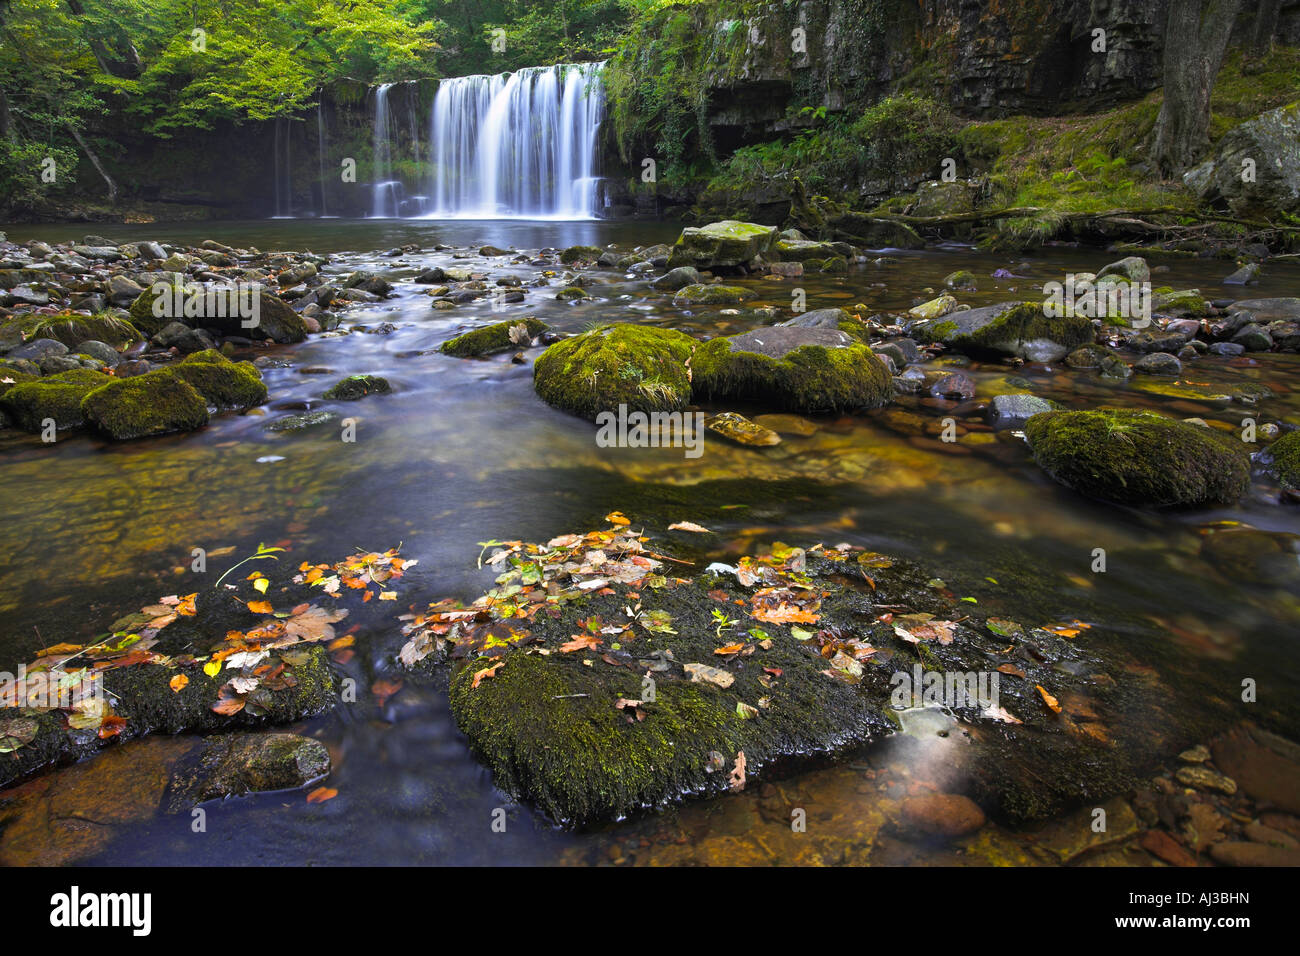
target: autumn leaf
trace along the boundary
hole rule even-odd
[[[791,604],[782,603],[772,607],[757,607],[751,611],[751,616],[755,619],[769,623],[816,623],[819,619],[819,615]]]
[[[1048,708],[1054,713],[1060,713],[1062,709],[1057,699],[1043,688],[1041,685],[1035,685]]]
[[[595,650],[602,642],[599,638],[593,635],[572,635],[571,640],[561,645],[560,650],[566,653],[584,650]]]
[[[630,520],[625,517],[621,512],[615,511],[605,516],[606,521],[617,526],[625,526],[630,525]]]
[[[237,695],[231,685],[228,683],[220,689],[217,702],[212,705],[211,709],[215,712],[224,716],[231,716],[243,709],[246,703],[243,697]]]
[[[480,670],[474,673],[471,687],[476,689],[483,680],[494,677],[499,669],[504,666],[505,661],[502,660],[491,666]]]
[[[1009,663],[1004,663],[996,668],[997,671],[1003,673],[1023,678],[1026,677],[1025,672],[1016,665]]]
[[[269,580],[264,577],[258,577],[253,583],[254,589],[260,593],[265,594],[269,586]]]
[[[728,655],[735,654],[744,649],[745,643],[735,643],[714,649],[714,654],[719,655]]]
[[[273,614],[274,612],[272,605],[269,601],[248,601],[247,606],[250,611],[257,614]]]
[[[711,530],[692,522],[686,521],[680,521],[672,524],[668,526],[668,530],[675,530],[692,532],[697,533],[713,533]]]
[[[169,680],[169,685],[172,691],[178,693],[188,685],[189,679],[185,674],[177,674]]]
[[[98,731],[98,736],[102,739],[107,739],[119,735],[125,727],[127,722],[125,718],[115,715],[107,715],[103,719]]]
[[[322,803],[335,797],[339,794],[337,789],[321,786],[311,791],[306,798],[308,803]]]
[[[391,681],[384,679],[379,679],[372,684],[371,691],[377,698],[380,706],[384,706],[389,699],[402,689],[404,682],[401,680]]]
[[[738,792],[743,790],[746,784],[746,771],[747,761],[743,751],[739,751],[736,758],[728,779],[729,789],[733,792]]]

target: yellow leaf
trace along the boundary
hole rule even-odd
[[[204,664],[203,669],[204,673],[210,677],[215,677],[220,671],[223,663],[219,660],[213,660]]]
[[[379,594],[379,599],[385,601],[397,601],[397,593],[394,591],[384,591]]]
[[[269,585],[269,579],[263,577],[255,580],[253,584],[255,590],[256,590],[260,593],[265,594]]]

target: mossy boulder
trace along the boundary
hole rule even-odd
[[[821,260],[837,257],[847,257],[852,251],[849,244],[841,242],[825,242],[802,239],[778,239],[775,244],[775,249],[782,261],[803,262],[814,259]]]
[[[1096,410],[1048,412],[1031,417],[1024,428],[1036,462],[1055,480],[1086,495],[1122,504],[1138,506],[1188,506],[1233,502],[1246,492],[1250,475],[1250,459],[1236,440],[1205,427],[1173,420],[1148,412],[1101,409]]]
[[[690,336],[673,330],[629,324],[615,324],[594,329],[551,345],[534,363],[534,384],[539,395],[551,405],[592,420],[602,411],[617,412],[619,405],[626,405],[629,411],[672,411],[684,409],[690,400],[692,388],[687,364],[697,344]]]
[[[673,304],[678,307],[686,307],[700,305],[724,305],[739,304],[757,298],[757,293],[743,287],[718,284],[692,284],[679,289],[674,296]]]
[[[380,376],[359,374],[346,377],[333,385],[325,392],[323,397],[328,400],[356,401],[370,394],[386,394],[391,392],[392,388],[388,380]]]
[[[89,370],[72,370],[12,386],[0,398],[0,402],[17,427],[33,433],[40,432],[46,419],[52,419],[57,430],[80,427],[84,422],[81,406],[82,399],[91,392],[104,385],[109,379],[101,373]]]
[[[250,361],[233,362],[215,349],[208,349],[191,355],[169,370],[186,382],[210,404],[218,408],[245,409],[263,404],[268,398],[268,391],[257,368]]]
[[[1003,304],[955,312],[916,327],[915,333],[958,351],[975,356],[988,355],[992,356],[1013,355],[1032,362],[1055,362],[1079,347],[1094,343],[1095,332],[1089,319],[1081,316],[1048,317],[1041,302],[1021,302]]]
[[[1007,655],[1007,625],[1031,637],[1044,656],[1018,655],[1017,679],[1004,678],[997,691],[1003,721],[971,697],[953,702],[960,720],[989,730],[979,737],[992,751],[970,764],[970,794],[983,805],[1020,822],[1132,788],[1132,748],[1087,738],[1042,705],[1037,685],[1063,697],[1084,690],[1100,665],[1090,648],[1028,624],[977,621],[980,609],[928,585],[934,574],[885,555],[842,549],[773,547],[772,554],[746,557],[715,575],[660,561],[667,546],[655,528],[632,515],[638,530],[574,534],[488,557],[498,588],[478,599],[467,613],[457,601],[438,602],[413,626],[398,658],[416,680],[450,666],[449,701],[453,717],[500,787],[565,826],[604,823],[677,801],[743,790],[894,732],[899,718],[889,708],[916,707],[922,685],[898,700],[898,677],[932,672],[973,677]],[[1110,724],[1123,712],[1104,697],[1095,703]]]
[[[439,349],[442,353],[458,357],[473,357],[492,354],[526,346],[531,340],[549,329],[547,324],[533,317],[528,317],[518,320],[508,320],[466,332],[443,343]],[[524,327],[522,332],[516,331],[520,326]]]
[[[1284,489],[1293,493],[1300,492],[1300,431],[1291,431],[1283,435],[1270,446],[1268,450],[1273,462],[1273,472]]]
[[[842,308],[826,308],[807,312],[790,319],[775,323],[777,327],[816,328],[830,328],[843,332],[856,340],[865,343],[869,336],[869,330],[865,324],[853,314]]]
[[[596,246],[582,245],[569,246],[561,252],[559,258],[562,263],[569,264],[581,261],[595,261],[601,256],[604,250]]]
[[[1213,310],[1210,305],[1197,289],[1188,289],[1154,293],[1152,299],[1152,309],[1157,313],[1193,318],[1199,318],[1209,316]]]
[[[31,374],[7,365],[0,364],[0,399],[11,389],[16,385],[39,380],[39,376]]]
[[[667,267],[693,266],[699,269],[727,269],[740,267],[771,249],[777,238],[777,227],[730,220],[726,220],[699,227],[689,227],[683,230],[673,247]]]
[[[142,340],[143,336],[131,322],[110,314],[86,315],[66,313],[48,316],[35,328],[32,338],[51,338],[71,348],[85,341],[100,341],[118,349],[132,342]]]
[[[699,347],[692,362],[696,395],[711,399],[751,401],[803,413],[842,411],[864,407],[875,408],[887,404],[894,396],[891,376],[887,368],[870,349],[839,329],[772,326],[735,336],[713,339]]]
[[[173,368],[156,370],[128,378],[115,380],[87,394],[81,404],[81,412],[86,422],[108,437],[123,440],[200,428],[207,424],[209,417],[207,400]]]
[[[283,345],[306,340],[307,328],[302,318],[283,300],[262,287],[252,290],[218,286],[184,286],[179,294],[173,285],[156,294],[153,288],[147,289],[132,304],[129,311],[134,326],[152,337],[173,321],[181,321],[193,327],[214,329],[224,335],[234,335],[256,340],[269,339]]]

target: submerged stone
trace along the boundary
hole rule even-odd
[[[345,377],[328,389],[323,396],[326,400],[334,400],[355,401],[371,394],[386,394],[391,392],[392,388],[387,379],[380,376],[359,374]]]
[[[1091,322],[1082,316],[1047,317],[1042,302],[1013,302],[952,313],[918,326],[917,333],[961,352],[972,355],[1013,355],[1032,362],[1051,362],[1059,360],[1074,350],[1093,343],[1095,335]]]

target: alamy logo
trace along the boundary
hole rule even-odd
[[[598,428],[596,443],[598,447],[627,447],[634,448],[683,447],[685,458],[699,458],[703,451],[705,414],[701,412],[656,412],[628,411],[627,404],[619,404],[617,413],[603,410],[595,417]]]
[[[192,283],[184,284],[178,279],[172,283],[159,281],[151,286],[153,296],[152,313],[157,318],[187,319],[216,318],[240,318],[241,327],[247,329],[256,328],[260,323],[260,294],[263,288],[257,283],[238,282],[223,286],[205,286]]]
[[[83,669],[69,672],[60,670],[40,671],[29,674],[24,664],[19,664],[16,675],[6,671],[0,671],[0,707],[22,707],[69,710],[80,709],[86,700],[103,699],[104,693],[99,677]]]
[[[897,710],[934,706],[949,708],[977,707],[981,712],[997,708],[999,697],[999,674],[995,672],[958,672],[925,671],[918,662],[911,671],[897,671],[891,677],[891,705]]]
[[[50,925],[59,928],[98,927],[130,927],[136,937],[149,936],[151,929],[151,893],[82,893],[75,884],[68,893],[56,893],[51,898]]]
[[[1044,284],[1044,315],[1049,318],[1076,316],[1088,318],[1120,318],[1129,320],[1130,326],[1137,329],[1149,327],[1151,320],[1151,289],[1149,281],[1139,283],[1123,281],[1110,282],[1105,279],[1098,281],[1067,274],[1065,283],[1050,281]]]

